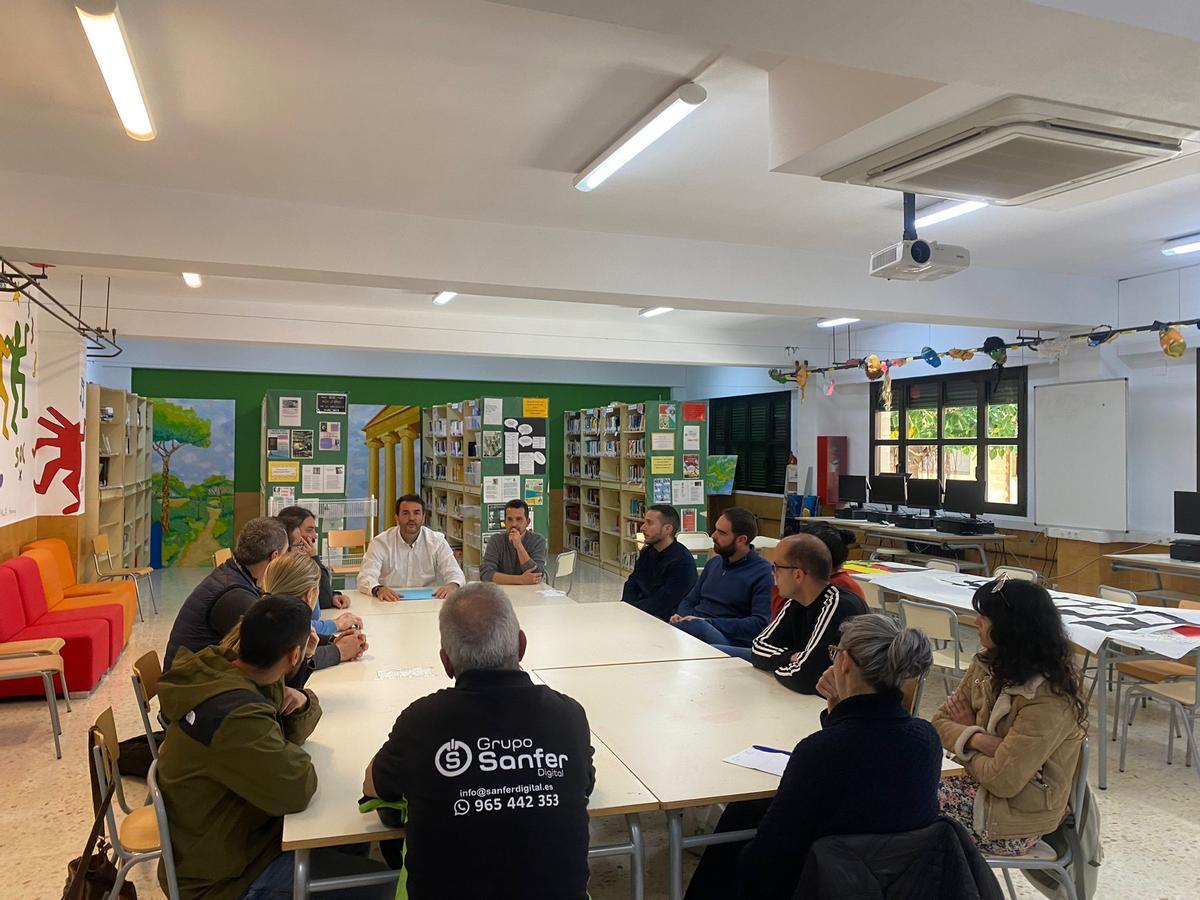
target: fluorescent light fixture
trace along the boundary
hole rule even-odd
[[[975,201],[944,200],[920,210],[914,224],[917,229],[935,224],[973,212],[988,206],[987,202]]]
[[[846,317],[833,318],[822,320],[817,322],[817,327],[826,328],[830,328],[853,324],[859,322],[860,318]]]
[[[77,13],[125,130],[131,138],[141,141],[153,140],[156,133],[150,117],[115,0],[97,0],[76,5]]]
[[[691,113],[707,99],[707,93],[703,87],[690,82],[679,87],[584,169],[573,183],[576,189],[583,192],[590,192],[600,185],[641,152]]]
[[[190,288],[199,288],[202,284],[202,278],[198,273],[188,272],[183,272],[182,276],[184,283]]]
[[[1175,256],[1189,254],[1195,252],[1200,251],[1200,234],[1193,234],[1184,236],[1164,242],[1162,246],[1161,251],[1164,256]]]
[[[442,306],[447,304],[457,297],[458,293],[454,291],[441,291],[435,296],[434,296],[432,301],[434,305]]]
[[[652,318],[674,311],[674,308],[661,306],[659,307],[644,308],[639,311],[638,315],[643,318],[647,319]]]

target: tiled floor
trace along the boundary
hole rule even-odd
[[[48,716],[43,702],[0,702],[0,781],[8,798],[0,810],[0,897],[39,900],[61,897],[67,861],[80,852],[91,821],[85,761],[87,725],[107,706],[113,706],[119,732],[124,738],[140,733],[141,727],[129,679],[132,662],[148,649],[162,651],[178,604],[202,574],[201,570],[162,572],[159,593],[163,614],[136,625],[130,644],[92,697],[74,702],[74,712],[64,715],[63,760],[54,760]],[[1106,856],[1097,897],[1115,900],[1182,900],[1200,897],[1200,871],[1195,864],[1195,851],[1200,845],[1200,780],[1193,769],[1183,767],[1179,750],[1174,767],[1165,765],[1166,713],[1151,705],[1131,731],[1128,772],[1116,772],[1115,744],[1108,791],[1098,792]],[[645,816],[648,851],[647,897],[665,897],[666,832],[661,816]],[[615,900],[628,896],[627,860],[618,857],[594,861],[591,894],[595,900]],[[572,596],[582,602],[610,600],[618,594],[621,579],[586,565],[578,568]],[[150,866],[137,868],[134,880],[143,899],[160,896]],[[621,838],[623,820],[594,822],[596,841],[607,842]],[[928,716],[943,696],[936,680],[931,685],[922,712]],[[1040,897],[1018,878],[1018,894],[1023,898]],[[143,795],[140,784],[128,781],[131,801]],[[688,853],[684,863],[689,876],[697,858]]]

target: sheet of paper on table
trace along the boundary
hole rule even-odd
[[[749,747],[724,759],[723,761],[735,765],[746,768],[753,769],[781,777],[790,759],[790,753],[766,751],[760,750],[754,747]]]

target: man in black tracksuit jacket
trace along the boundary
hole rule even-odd
[[[789,598],[778,614],[752,642],[751,661],[755,667],[773,672],[778,680],[790,689],[807,694],[816,694],[817,681],[830,663],[829,648],[838,644],[842,622],[853,616],[867,613],[868,609],[862,599],[829,583],[832,567],[832,560],[828,549],[822,541],[808,534],[799,534],[783,539],[776,548],[775,579],[781,595]]]
[[[590,730],[584,710],[576,701],[544,685],[536,684],[518,667],[526,643],[509,600],[498,585],[472,582],[445,600],[439,614],[443,666],[456,685],[415,701],[399,715],[388,739],[366,770],[364,794],[406,809],[407,849],[404,856],[409,900],[451,900],[486,897],[490,900],[583,900],[587,897],[589,828],[587,805],[594,783]]]

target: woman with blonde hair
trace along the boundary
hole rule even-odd
[[[361,657],[368,645],[362,627],[362,620],[350,613],[342,613],[332,623],[337,627],[330,633],[322,634],[316,624],[320,616],[320,610],[317,604],[320,582],[320,568],[312,557],[304,553],[290,552],[277,557],[268,566],[262,577],[261,586],[264,593],[295,597],[304,601],[313,610],[314,630],[318,632],[320,641],[314,653],[304,664],[311,670],[326,668]],[[235,626],[221,644],[236,649],[241,627]]]

